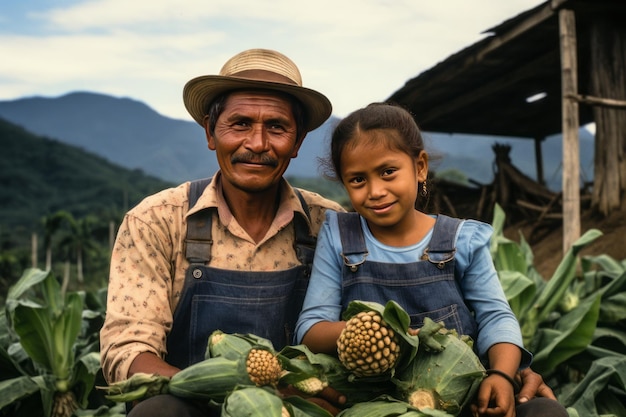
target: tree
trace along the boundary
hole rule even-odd
[[[52,266],[52,243],[54,235],[61,229],[62,226],[66,221],[69,225],[73,220],[71,213],[61,210],[51,215],[42,217],[41,221],[44,229],[44,246],[46,255],[45,270],[50,271]]]
[[[96,244],[93,238],[93,231],[94,227],[97,223],[96,219],[90,216],[77,220],[68,216],[69,226],[68,234],[61,241],[60,246],[68,251],[68,257],[75,256],[76,263],[77,279],[80,286],[84,285],[83,264],[85,255],[91,251],[96,249]]]

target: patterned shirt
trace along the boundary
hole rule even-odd
[[[119,229],[111,259],[106,318],[100,334],[102,367],[105,377],[109,383],[127,378],[130,365],[137,355],[144,352],[151,352],[163,358],[166,353],[166,337],[172,326],[174,312],[180,299],[188,265],[184,252],[187,216],[203,209],[212,207],[217,208],[213,215],[213,242],[211,267],[233,270],[254,271],[284,270],[300,264],[293,250],[294,229],[292,221],[295,211],[305,213],[292,187],[285,180],[281,185],[281,202],[272,224],[265,237],[259,242],[255,242],[234,218],[223,197],[219,172],[207,187],[191,211],[188,207],[189,182],[162,191],[146,198],[127,213]],[[324,220],[326,209],[343,210],[339,204],[310,191],[300,190],[309,207],[312,232],[316,235]]]

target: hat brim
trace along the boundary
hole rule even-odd
[[[332,112],[332,105],[326,96],[314,90],[299,86],[280,83],[253,80],[234,77],[211,75],[207,75],[194,78],[187,83],[183,90],[183,99],[185,107],[196,122],[202,126],[204,117],[211,102],[220,95],[228,91],[250,89],[258,89],[282,92],[292,96],[301,102],[307,113],[306,131],[310,132],[323,124],[330,116]]]

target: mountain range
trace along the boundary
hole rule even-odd
[[[131,98],[122,98],[89,92],[75,92],[57,97],[28,97],[0,102],[0,117],[33,133],[57,140],[96,154],[115,164],[131,169],[139,169],[149,175],[174,183],[212,175],[218,167],[215,155],[207,147],[204,131],[194,122],[175,119],[161,115],[142,102]],[[431,166],[438,172],[450,170],[460,172],[468,178],[484,184],[492,182],[494,153],[491,149],[494,143],[510,144],[513,164],[533,179],[536,175],[533,140],[457,134],[453,135],[424,132],[428,152],[441,157]],[[320,176],[319,158],[326,156],[332,129],[339,119],[333,116],[327,122],[307,136],[297,158],[292,161],[286,175],[307,178]],[[561,144],[560,135],[546,139],[542,145],[544,172],[548,187],[554,190],[561,189]],[[585,181],[590,181],[593,173],[593,135],[584,129],[580,129],[581,171]]]

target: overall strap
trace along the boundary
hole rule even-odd
[[[185,242],[185,255],[191,264],[208,264],[211,259],[211,247],[213,243],[212,236],[212,214],[213,210],[202,210],[188,217],[187,222],[187,230]],[[189,200],[189,210],[194,206],[206,187],[211,181],[212,178],[205,178],[192,181],[190,185],[188,198]]]
[[[355,212],[339,212],[337,216],[338,223],[342,248],[342,252],[341,254],[344,260],[344,264],[350,268],[354,272],[365,260],[368,254],[363,231],[361,226],[360,215]],[[363,256],[356,262],[350,261],[348,257],[352,255],[358,255],[360,254]]]
[[[212,236],[212,210],[202,210],[188,217],[186,239],[186,257],[190,263],[208,264],[211,259],[211,247],[213,243]],[[316,243],[316,238],[312,235],[307,221],[298,214],[294,214],[294,226],[295,234],[294,249],[299,260],[302,264],[311,265]],[[192,181],[189,190],[189,208],[193,207],[206,187],[211,182],[211,178],[206,178]],[[294,190],[299,199],[310,224],[311,219],[308,205],[299,190],[295,189]]]
[[[441,269],[445,264],[453,259],[456,251],[455,242],[457,231],[463,221],[462,219],[454,218],[445,215],[439,214],[433,229],[433,233],[429,245],[422,256],[422,260],[427,260],[436,265]]]
[[[312,234],[309,225],[311,221],[311,217],[309,207],[301,193],[298,189],[294,188],[295,193],[299,199],[308,220],[308,222],[298,213],[294,213],[294,223],[295,237],[294,248],[299,261],[310,269],[313,260],[314,250],[315,252],[316,238]]]

